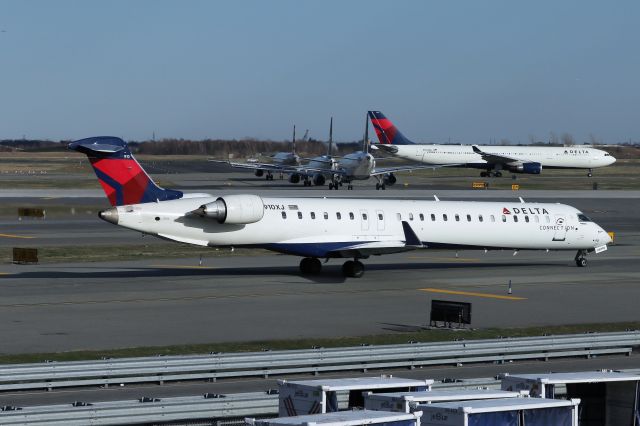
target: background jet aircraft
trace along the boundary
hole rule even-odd
[[[395,184],[397,179],[394,173],[398,172],[439,167],[435,165],[427,166],[406,165],[402,166],[378,168],[374,157],[369,151],[370,142],[368,137],[369,117],[366,117],[365,131],[362,150],[344,156],[338,159],[335,172],[336,180],[329,184],[329,189],[338,189],[339,185],[343,182],[348,184],[347,189],[353,189],[352,181],[357,180],[366,180],[372,177],[377,178],[376,187],[377,190],[384,189]]]
[[[241,163],[222,160],[216,160],[210,159],[209,161],[228,164],[234,168],[254,170],[256,176],[260,177],[265,176],[266,180],[273,180],[273,172],[281,173],[282,174],[293,170],[300,165],[300,158],[296,152],[296,128],[294,124],[293,128],[292,149],[290,152],[278,152],[269,156],[271,163],[261,163],[257,162],[249,163]],[[291,183],[296,183],[300,180],[298,180]]]
[[[430,164],[437,164],[482,169],[481,176],[502,176],[502,169],[515,173],[540,174],[543,168],[570,168],[589,169],[588,176],[592,177],[592,168],[603,167],[614,163],[616,159],[605,151],[589,147],[576,146],[566,147],[522,146],[490,146],[418,144],[408,139],[400,132],[396,126],[379,111],[368,111],[379,141],[375,146],[393,155],[410,160]]]

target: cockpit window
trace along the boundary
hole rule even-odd
[[[592,220],[588,217],[585,215],[581,213],[578,213],[577,215],[580,222],[592,222]]]

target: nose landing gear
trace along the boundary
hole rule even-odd
[[[587,254],[586,250],[578,250],[576,255],[575,258],[576,265],[579,267],[586,267],[588,263],[586,258],[586,254]]]

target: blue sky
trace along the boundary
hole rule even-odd
[[[365,112],[369,109],[382,110],[410,139],[428,142],[484,143],[505,138],[515,142],[549,139],[549,132],[572,134],[578,143],[589,140],[590,134],[606,143],[640,139],[640,56],[639,1],[560,1],[515,2],[511,1],[297,1],[38,1],[0,0],[0,119],[0,138],[74,139],[103,133],[136,140],[167,137],[200,138],[250,138],[289,139],[292,124],[316,138],[327,138],[329,117],[333,115],[336,140],[355,140],[362,136]]]

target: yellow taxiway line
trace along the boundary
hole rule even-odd
[[[0,234],[0,238],[6,238],[25,239],[32,239],[37,237],[31,236],[26,236],[11,234]]]
[[[506,300],[526,300],[526,298],[522,297],[501,295],[484,293],[472,292],[461,291],[449,290],[430,288],[418,289],[421,291],[437,293],[468,296],[499,299]]]

